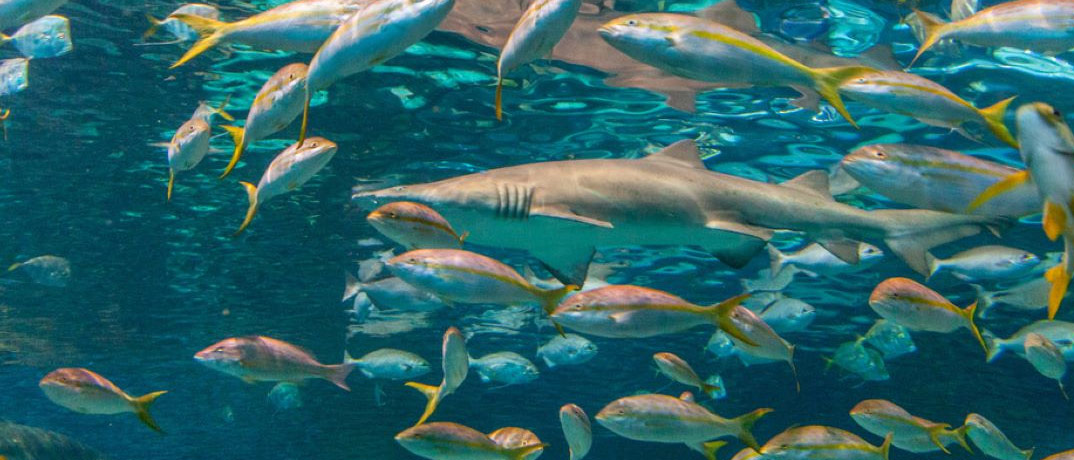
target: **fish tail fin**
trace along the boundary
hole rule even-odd
[[[163,21],[156,18],[149,14],[144,15],[150,24],[150,27],[143,33],[142,37],[143,41],[155,35],[160,26]]]
[[[547,443],[540,443],[539,444],[529,445],[505,449],[504,452],[510,460],[524,460],[532,454],[549,446]]]
[[[894,433],[889,432],[886,436],[882,444],[877,448],[877,452],[881,454],[883,460],[889,460],[889,455]]]
[[[164,432],[152,417],[149,412],[150,406],[162,395],[167,393],[167,391],[157,391],[132,399],[131,402],[134,408],[136,414],[140,421],[155,431],[163,434]]]
[[[731,421],[739,427],[737,437],[745,444],[757,452],[760,452],[760,446],[752,433],[752,428],[757,421],[765,415],[773,411],[771,408],[761,408],[735,418]]]
[[[470,236],[470,232],[468,231],[464,231],[463,233],[458,236],[458,242],[461,248],[464,244],[466,239]]]
[[[237,236],[242,233],[251,222],[256,214],[258,206],[257,197],[257,186],[251,183],[242,181],[240,183],[244,188],[248,195],[249,205],[245,218],[240,227],[233,236]]]
[[[415,425],[416,426],[423,424],[433,413],[436,409],[440,401],[440,387],[428,385],[416,382],[408,382],[404,385],[415,389],[422,393],[427,399],[427,405],[422,415]]]
[[[986,347],[988,351],[986,355],[986,362],[992,362],[1004,352],[1004,348],[1002,346],[1001,340],[990,333],[988,333],[983,336],[986,343]]]
[[[946,447],[940,438],[941,435],[948,433],[948,428],[951,426],[946,424],[940,424],[942,425],[937,425],[927,430],[929,438],[933,444],[937,446],[940,450],[946,454],[951,455],[951,452]]]
[[[789,346],[790,351],[788,361],[796,386],[796,392],[799,393],[801,392],[800,381],[795,364],[793,359],[795,348],[794,344]]]
[[[175,180],[175,172],[173,168],[169,168],[169,176],[167,185],[166,200],[170,202],[172,195],[173,188]]]
[[[0,45],[3,45],[13,40],[12,37],[2,33],[0,33]]]
[[[723,301],[708,309],[713,316],[714,323],[722,330],[729,335],[751,346],[759,346],[756,342],[747,337],[734,323],[731,317],[733,310],[745,300],[751,296],[748,292]]]
[[[1051,241],[1055,241],[1066,229],[1069,224],[1067,221],[1065,212],[1061,206],[1049,200],[1045,200],[1042,225],[1046,235]]]
[[[346,382],[346,379],[356,366],[353,362],[353,359],[347,360],[349,353],[345,353],[344,361],[342,364],[334,365],[328,365],[325,373],[324,378],[346,391],[350,391],[350,389]]]
[[[497,76],[497,83],[495,93],[495,111],[496,117],[498,121],[502,121],[502,100],[503,80],[502,76]]]
[[[917,272],[923,275],[929,273],[926,255],[931,248],[977,234],[986,228],[996,234],[1008,221],[1006,219],[993,217],[954,214],[923,210],[877,210],[870,212],[885,222],[879,224],[885,228],[886,237],[884,241],[895,254]]]
[[[862,66],[846,66],[842,67],[838,67],[810,69],[813,80],[814,89],[830,104],[854,127],[858,128],[857,124],[846,108],[844,103],[839,93],[839,87],[846,81],[862,74],[876,71],[874,69]]]
[[[175,63],[171,67],[173,69],[182,65],[204,52],[220,43],[224,36],[223,33],[228,23],[195,15],[187,14],[174,14],[173,17],[185,23],[195,30],[201,38]]]
[[[974,452],[967,442],[967,433],[970,425],[964,425],[956,429],[951,430],[944,428],[935,431],[935,436],[932,436],[933,442],[938,445],[942,444],[939,439],[940,435],[944,435],[952,437],[961,447],[971,454],[974,454]],[[934,433],[930,433],[931,436]]]
[[[1067,271],[1065,263],[1061,263],[1045,271],[1045,279],[1050,283],[1051,287],[1049,291],[1048,304],[1048,318],[1052,320],[1056,316],[1069,285],[1070,279],[1070,275]]]
[[[245,128],[228,125],[223,125],[222,128],[230,134],[235,145],[235,149],[231,158],[223,173],[219,176],[220,180],[228,176],[236,165],[245,149]]]
[[[297,144],[298,142],[299,147],[303,144],[307,134],[308,122],[311,100],[312,96],[308,81],[306,82],[306,92],[303,115],[300,130],[300,134]]]
[[[1025,183],[1030,180],[1029,170],[1024,170],[1012,174],[994,183],[987,188],[970,203],[966,209],[967,213],[972,212],[985,203],[1004,193],[1008,192]]]
[[[8,272],[14,271],[15,270],[22,266],[22,263],[12,263],[7,269]]]
[[[937,258],[930,253],[926,252],[925,255],[925,261],[928,267],[928,272],[926,277],[926,281],[928,281],[938,272],[942,269],[942,264],[940,263],[940,259]]]
[[[936,18],[921,11],[914,9],[924,31],[925,38],[920,45],[916,54],[907,67],[912,67],[924,52],[933,46],[941,40],[945,31],[944,27],[946,24]]]
[[[345,288],[341,303],[357,295],[362,289],[364,285],[360,280],[355,277],[349,272],[345,271]]]
[[[976,312],[978,307],[978,302],[976,301],[961,311],[963,315],[967,319],[968,323],[967,327],[968,327],[988,357],[989,350],[988,346],[981,333],[975,321]]]
[[[1008,108],[1011,103],[1017,96],[1012,97],[1002,100],[991,106],[978,110],[981,116],[990,132],[1005,143],[1015,148],[1019,147],[1018,142],[1011,134],[1004,122],[1004,118]]]
[[[535,294],[540,298],[543,310],[550,315],[555,309],[563,298],[564,297],[571,292],[579,290],[579,286],[571,284],[569,284],[556,289],[544,290],[538,290]]]
[[[700,385],[703,392],[710,398],[714,398],[723,390],[720,386],[707,383],[701,381]]]
[[[235,118],[224,110],[229,103],[232,95],[228,94],[218,107],[209,107],[211,113],[218,115],[226,120],[230,122],[234,122]]]
[[[701,445],[702,454],[705,456],[706,460],[716,460],[716,452],[728,443],[725,441],[716,441],[711,441],[703,443]]]
[[[771,245],[767,245],[766,247],[770,260],[770,277],[774,279],[781,273],[785,266],[786,262],[786,256],[778,249]]]

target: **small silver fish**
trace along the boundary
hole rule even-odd
[[[890,378],[882,355],[877,351],[864,346],[864,337],[856,340],[842,343],[835,350],[831,358],[826,358],[829,367],[834,365],[867,381],[884,381]]]
[[[358,294],[365,294],[378,310],[392,310],[426,312],[439,310],[448,307],[447,303],[438,296],[416,287],[397,277],[391,277],[371,282],[362,282],[348,275],[348,284],[343,301]]]
[[[653,355],[653,358],[660,372],[672,380],[682,384],[695,387],[710,397],[717,394],[723,390],[722,388],[709,384],[702,380],[689,364],[684,360],[675,354],[667,352],[661,352]]]
[[[353,364],[364,376],[371,379],[404,380],[413,379],[424,375],[431,371],[431,365],[423,358],[409,351],[387,348],[383,348],[368,353],[357,359],[345,358],[345,362]]]
[[[817,316],[816,308],[808,303],[792,298],[782,298],[767,306],[759,315],[762,320],[778,333],[797,332],[805,330]]]
[[[0,45],[11,41],[25,58],[52,58],[64,55],[72,51],[72,46],[69,20],[66,17],[51,15],[43,17],[23,26],[10,36],[0,34]]]
[[[296,409],[304,406],[299,387],[295,384],[291,382],[280,382],[275,385],[269,393],[267,397],[270,402],[273,406],[282,411]]]
[[[479,358],[469,358],[469,365],[478,375],[483,382],[492,382],[504,385],[512,385],[529,383],[539,378],[539,371],[533,363],[524,357],[516,353],[508,351],[502,351],[483,356]]]
[[[884,359],[893,359],[906,354],[916,351],[916,346],[908,330],[894,322],[879,318],[867,332],[864,337],[865,341],[873,347],[883,353]]]
[[[582,460],[588,453],[592,445],[592,429],[590,421],[587,415],[582,408],[574,404],[566,404],[560,408],[559,417],[563,433],[569,448],[569,460]]]
[[[7,268],[9,272],[19,270],[27,274],[35,283],[52,287],[65,287],[70,279],[71,273],[70,261],[62,257],[50,255],[44,255],[29,259],[24,262],[13,264]]]
[[[1024,357],[1024,344],[1029,334],[1036,333],[1046,338],[1058,347],[1063,353],[1066,361],[1074,361],[1074,323],[1057,320],[1040,320],[1023,327],[1006,339],[994,338],[990,333],[987,337],[987,343],[989,350],[987,359],[990,363],[1008,350]]]
[[[10,59],[0,60],[0,96],[9,96],[23,90],[28,87],[28,80],[29,60],[25,58],[14,58]]]
[[[817,243],[813,243],[793,253],[784,253],[772,246],[768,246],[772,277],[778,277],[786,267],[791,266],[813,273],[829,276],[834,276],[862,271],[871,267],[880,261],[885,254],[882,250],[868,243],[859,243],[858,252],[859,263],[855,264],[850,264],[839,258]]]
[[[963,251],[945,259],[936,258],[926,252],[926,258],[929,268],[929,278],[941,272],[948,272],[965,281],[974,282],[993,280],[1018,279],[1028,275],[1042,260],[1031,252],[1009,247],[994,245],[986,245]]]
[[[597,345],[580,335],[567,333],[563,335],[558,335],[552,338],[537,349],[536,356],[542,359],[549,368],[554,368],[558,366],[583,364],[594,358],[599,350]]]

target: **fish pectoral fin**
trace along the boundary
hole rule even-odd
[[[833,199],[830,191],[828,174],[824,171],[820,170],[811,170],[784,182],[780,185],[793,189],[820,196],[829,200]]]
[[[825,238],[817,241],[821,246],[841,260],[849,264],[854,265],[858,264],[859,260],[859,248],[861,243],[857,241],[845,238]]]
[[[541,265],[559,281],[565,285],[583,286],[587,276],[589,266],[595,252],[595,248],[591,247],[564,245],[555,245],[546,248],[532,255],[540,261]]]
[[[970,203],[966,209],[966,213],[971,213],[985,203],[1002,194],[1011,191],[1030,180],[1029,170],[1023,170],[1008,176],[996,182],[987,188]]]
[[[533,208],[530,212],[530,217],[538,216],[568,220],[584,224],[610,229],[614,228],[613,224],[607,221],[578,214],[574,212],[565,206],[541,206],[543,207]]]

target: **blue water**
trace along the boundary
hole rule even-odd
[[[405,348],[430,360],[435,371],[418,380],[434,384],[439,378],[440,336],[449,325],[475,330],[473,315],[494,307],[461,306],[438,312],[409,331],[392,334],[351,333],[349,306],[339,302],[345,271],[356,272],[358,262],[392,246],[364,222],[366,211],[350,205],[351,188],[425,182],[507,165],[576,158],[636,158],[681,138],[700,138],[709,168],[761,180],[782,180],[812,169],[827,169],[855,146],[878,142],[908,142],[956,149],[1017,165],[1017,152],[991,139],[979,144],[951,132],[850,103],[862,129],[855,130],[825,105],[819,114],[790,105],[796,94],[786,87],[719,90],[700,93],[695,114],[668,107],[660,93],[608,85],[603,71],[564,61],[541,61],[511,74],[522,85],[505,89],[506,121],[496,123],[492,108],[496,50],[442,30],[384,65],[340,82],[316,101],[310,119],[317,133],[341,145],[335,159],[306,186],[266,204],[244,236],[232,238],[248,203],[236,180],[256,181],[271,158],[297,136],[297,125],[250,149],[231,178],[217,181],[233,145],[222,135],[212,145],[228,153],[211,154],[195,171],[179,175],[173,201],[166,203],[167,160],[160,147],[192,113],[198,101],[231,98],[231,112],[241,119],[262,81],[284,64],[308,60],[310,56],[238,50],[227,56],[215,50],[176,70],[167,69],[187,45],[138,47],[146,11],[161,17],[179,5],[165,1],[73,1],[57,11],[71,19],[75,51],[59,58],[32,60],[29,89],[0,100],[13,114],[0,153],[0,264],[51,253],[71,260],[72,278],[64,289],[35,284],[17,271],[0,277],[0,418],[69,435],[115,459],[415,459],[391,438],[418,419],[424,398],[398,383],[386,384],[386,406],[374,405],[373,385],[355,373],[349,394],[321,380],[300,386],[303,407],[282,411],[267,400],[272,384],[251,385],[198,365],[191,355],[225,337],[253,334],[272,336],[308,348],[324,363],[338,363],[345,348],[357,356],[381,347]],[[922,417],[959,426],[968,412],[982,413],[1021,447],[1037,446],[1038,457],[1074,447],[1074,406],[1024,360],[1009,356],[987,365],[968,332],[914,334],[918,351],[886,363],[892,379],[867,383],[824,366],[834,347],[865,332],[876,317],[865,302],[874,285],[889,276],[917,276],[891,256],[868,272],[837,280],[800,277],[785,292],[814,304],[822,313],[806,333],[792,333],[802,392],[798,393],[784,363],[747,367],[703,352],[711,327],[648,340],[593,339],[601,353],[586,365],[548,369],[533,383],[500,389],[473,376],[440,406],[433,420],[460,422],[486,433],[503,426],[528,427],[549,445],[542,458],[567,459],[556,411],[570,401],[593,415],[615,398],[642,392],[677,394],[686,388],[655,373],[651,354],[666,350],[684,357],[704,376],[722,374],[729,396],[707,405],[728,418],[763,406],[776,409],[754,429],[761,442],[795,424],[826,424],[854,431],[876,444],[880,440],[858,428],[846,413],[861,399],[888,398]],[[890,1],[742,1],[766,32],[851,57],[878,44],[891,46],[904,65],[915,51],[910,33],[896,23],[905,9]],[[1067,112],[1074,109],[1074,68],[1062,59],[1019,51],[972,48],[956,59],[934,59],[915,69],[981,106],[1017,93],[1020,102],[1044,100]],[[763,255],[736,272],[694,248],[651,252],[606,249],[604,257],[632,262],[609,281],[667,289],[699,304],[718,301],[741,292],[741,282],[769,265]],[[156,435],[130,416],[79,415],[51,403],[36,385],[42,376],[58,367],[90,367],[132,394],[169,389],[152,410],[167,435]],[[659,459],[702,458],[681,445],[642,443],[620,438],[595,423],[592,459]],[[554,332],[528,324],[511,333],[478,332],[467,344],[473,356],[509,349],[530,357]],[[1061,249],[1044,238],[1038,223],[1027,221],[1006,232],[1002,242],[1043,254]],[[716,2],[611,1],[622,11],[694,11]],[[980,324],[1003,337],[1044,314],[1001,314]],[[947,277],[929,285],[962,306],[971,302],[973,290]],[[877,195],[849,197],[849,203],[867,207],[898,207]],[[976,236],[937,250],[944,255],[995,239]],[[221,5],[226,18],[246,17],[251,5],[230,1]],[[970,458],[956,448],[952,454],[917,455],[892,449],[894,458]],[[723,459],[741,446],[732,439]],[[490,248],[478,248],[492,256],[510,256]],[[0,58],[15,57],[15,50],[3,48]],[[939,1],[920,5],[936,12]],[[1069,303],[1059,317],[1071,319]]]

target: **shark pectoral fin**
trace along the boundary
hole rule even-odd
[[[895,253],[915,271],[926,277],[929,273],[927,245],[915,241],[911,239],[889,239],[884,241],[891,250]]]
[[[701,159],[700,154],[695,141],[690,139],[677,141],[661,150],[642,159],[645,161],[666,161],[673,162],[682,166],[700,169],[707,169]]]
[[[811,170],[784,182],[780,185],[815,195],[831,200],[832,198],[830,191],[829,180],[828,174],[824,171],[820,170]]]
[[[588,247],[565,245],[553,245],[543,250],[538,254],[533,254],[541,263],[543,267],[559,281],[565,285],[584,286],[589,266],[595,252],[595,247]]]
[[[858,264],[859,260],[859,251],[860,242],[844,238],[830,238],[826,239],[821,239],[817,241],[820,245],[841,260],[849,264],[854,265]]]
[[[614,228],[612,223],[599,219],[580,215],[562,206],[551,207],[549,206],[543,206],[538,208],[533,208],[530,212],[531,217],[541,216],[546,217],[573,221],[584,224],[596,226],[609,229]]]
[[[744,266],[762,250],[775,233],[771,230],[761,227],[755,227],[720,216],[711,216],[705,225],[706,228],[731,233],[725,238],[717,238],[722,240],[718,246],[701,244],[701,245],[723,263],[733,268],[740,268]]]

